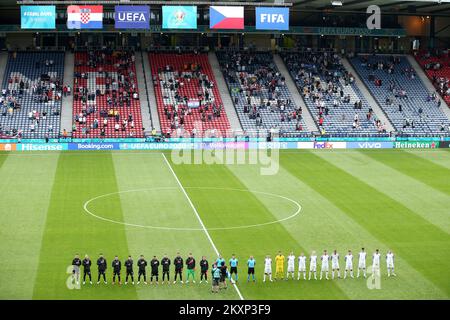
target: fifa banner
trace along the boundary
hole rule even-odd
[[[70,5],[67,9],[67,29],[103,29],[103,6],[99,5],[85,5],[87,6]]]
[[[289,8],[262,7],[256,7],[256,30],[289,30]]]
[[[150,6],[115,6],[115,29],[150,29]]]
[[[164,29],[197,29],[197,6],[162,6],[162,14],[163,18],[162,27]]]
[[[244,7],[240,6],[210,6],[210,29],[244,29]]]
[[[56,11],[55,6],[21,6],[21,29],[55,29],[56,27],[55,18],[56,20]]]
[[[435,141],[398,141],[394,143],[394,148],[409,149],[432,149],[439,148],[439,142]]]

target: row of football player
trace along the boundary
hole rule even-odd
[[[337,272],[337,278],[341,278],[340,267],[340,256],[336,249],[331,255],[325,250],[320,258],[321,262],[320,279],[321,281],[324,273],[327,280],[329,279],[329,262],[331,261],[332,280]],[[367,253],[363,247],[358,255],[358,262],[357,277],[360,277],[361,270],[365,279],[366,277],[366,263]],[[275,275],[276,279],[284,276],[284,271],[285,257],[280,251],[275,258],[275,266],[276,270]],[[317,281],[317,263],[318,257],[313,250],[309,258],[309,272],[308,281],[313,276]],[[345,265],[344,274],[344,280],[348,273],[354,279],[353,268],[353,255],[350,249],[344,258]],[[287,268],[286,281],[291,276],[294,280],[296,257],[292,251],[287,258]],[[301,274],[306,281],[306,261],[307,257],[302,253],[297,257],[298,263],[298,271],[297,280],[300,280]],[[372,256],[372,273],[380,276],[381,254],[377,248]],[[387,273],[388,277],[396,275],[394,271],[394,256],[393,252],[389,250],[386,255],[386,259]],[[266,256],[264,263],[264,275],[263,282],[265,282],[267,276],[272,282],[272,260],[270,256]]]
[[[320,258],[321,262],[320,280],[325,272],[325,277],[328,281],[329,265],[330,259],[332,266],[332,279],[334,279],[335,272],[337,272],[337,278],[341,278],[340,269],[340,257],[338,251],[334,250],[330,257],[325,249],[323,254]],[[159,267],[162,266],[162,281],[170,282],[170,276],[169,272],[171,261],[166,254],[160,262],[155,255],[150,262],[151,271],[151,282],[155,278],[157,284],[159,280]],[[83,283],[84,285],[87,276],[92,284],[91,268],[92,262],[87,254],[81,262],[78,253],[72,261],[73,269],[73,281],[79,281],[80,265],[84,268]],[[233,274],[235,278],[233,282],[238,280],[238,269],[239,261],[234,254],[229,261],[230,267],[230,271],[228,271],[225,261],[220,255],[213,264],[213,267],[217,267],[221,269],[221,275],[232,280]],[[284,274],[285,256],[279,251],[275,258],[276,271],[274,279],[283,278]],[[191,277],[194,284],[195,278],[196,260],[190,253],[185,263],[187,268],[187,284]],[[101,253],[97,261],[98,271],[98,285],[102,277],[105,284],[107,283],[106,276],[107,262]],[[182,273],[184,264],[179,252],[173,261],[175,269],[174,280],[175,284],[178,277],[183,284]],[[146,272],[147,262],[142,254],[137,262],[138,270],[138,285],[142,276],[144,283],[147,284]],[[358,261],[357,278],[363,271],[363,276],[366,277],[366,252],[363,247],[358,255]],[[256,281],[255,274],[256,261],[252,255],[247,261],[247,281]],[[344,280],[348,273],[353,279],[353,255],[350,249],[344,259],[345,265]],[[290,276],[294,278],[296,258],[292,251],[287,258],[287,268],[286,281]],[[201,270],[200,282],[207,281],[208,275],[209,263],[204,255],[200,261],[200,272]],[[391,250],[386,253],[386,260],[388,277],[396,275],[394,271],[394,255]],[[302,252],[298,257],[298,281],[302,274],[306,281],[306,257]],[[122,264],[116,255],[112,263],[113,273],[113,285],[117,276],[120,285],[121,279],[120,275]],[[314,250],[309,259],[310,264],[309,273],[309,281],[312,275],[317,279],[317,256]],[[264,283],[267,275],[272,282],[272,260],[269,254],[264,260],[264,274],[263,281]],[[130,255],[124,263],[126,270],[126,285],[129,277],[134,282],[133,260]],[[372,257],[372,270],[379,273],[380,267],[381,254],[377,248]]]

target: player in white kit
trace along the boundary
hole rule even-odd
[[[394,271],[394,255],[390,249],[386,255],[386,259],[387,269],[388,277],[392,276],[390,275],[396,276],[395,272]]]
[[[295,267],[295,256],[292,251],[288,256],[287,261],[287,269],[286,280],[288,280],[290,274],[292,277],[292,279],[294,279]]]
[[[381,255],[378,249],[377,248],[374,254],[373,253],[372,262],[372,273],[378,276],[380,276],[380,261]]]
[[[267,281],[266,280],[266,276],[269,276],[269,279],[272,283],[272,260],[269,255],[267,255],[264,261],[264,271],[263,282]]]
[[[303,251],[298,258],[298,262],[299,266],[298,271],[298,276],[297,280],[300,280],[301,272],[303,272],[303,279],[306,280],[306,255],[305,257]]]
[[[340,274],[339,259],[339,255],[335,249],[331,257],[332,267],[332,279],[334,279],[335,271],[337,271],[337,275],[340,280]]]
[[[321,265],[320,280],[322,280],[323,271],[324,273],[325,271],[326,279],[327,280],[329,280],[328,276],[329,268],[329,260],[330,258],[327,252],[327,250],[324,250],[324,252],[322,256],[321,257],[321,261],[322,261]]]
[[[317,263],[317,256],[315,251],[312,251],[310,258],[310,264],[309,275],[309,279],[307,280],[311,280],[311,274],[313,271],[314,275],[314,279],[317,280],[317,275],[316,271]]]
[[[358,269],[357,274],[357,278],[359,278],[360,274],[360,270],[362,269],[363,271],[363,275],[365,279],[366,277],[366,253],[364,249],[365,248],[362,248],[360,253],[359,254]]]
[[[351,278],[354,278],[353,273],[353,256],[351,250],[348,250],[348,254],[345,257],[345,269],[344,278],[345,280],[347,276],[347,272],[351,272],[350,273]]]

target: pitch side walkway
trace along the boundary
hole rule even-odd
[[[346,70],[352,74],[359,89],[366,99],[368,103],[372,108],[375,114],[380,121],[385,125],[387,132],[397,131],[396,130],[390,120],[377,102],[367,88],[360,78],[356,71],[346,58],[341,58],[342,63]]]
[[[147,82],[145,81],[144,72],[143,60],[145,60],[141,51],[135,54],[135,58],[136,75],[138,83],[139,93],[139,97],[142,119],[142,124],[146,131],[151,131],[152,127],[153,127],[152,123],[152,119],[150,114],[148,94],[149,93],[146,89]]]
[[[242,127],[232,101],[232,99],[224,78],[222,73],[220,67],[216,54],[213,52],[209,52],[208,56],[209,62],[213,71],[216,83],[229,121],[231,128],[234,132],[242,132]]]
[[[161,132],[160,122],[157,107],[156,97],[153,84],[151,68],[149,61],[148,53],[142,53],[141,60],[142,58],[142,63],[146,77],[146,81],[145,86],[147,87],[147,91],[150,104],[149,108],[147,108],[149,111],[149,115],[151,115],[152,123],[157,132]],[[141,90],[145,88],[140,86]]]
[[[72,129],[73,115],[73,97],[74,91],[73,93],[74,85],[73,87],[74,67],[74,55],[71,51],[66,51],[65,54],[64,70],[64,74],[63,85],[70,85],[72,90],[71,95],[62,98],[61,121],[61,128],[60,126],[61,133],[65,128],[69,133]]]
[[[283,61],[279,55],[275,53],[274,57],[274,61],[278,69],[284,76],[286,80],[286,84],[292,96],[294,101],[297,105],[302,107],[302,114],[306,125],[309,132],[318,132],[319,130],[316,123],[314,119],[299,93],[298,89],[293,80]]]
[[[408,61],[414,69],[415,69],[416,73],[422,81],[429,92],[435,92],[436,90],[432,83],[425,73],[422,68],[419,64],[414,58],[413,56],[409,55],[405,56],[407,57]],[[439,98],[441,101],[441,109],[448,119],[450,119],[450,108],[448,108],[446,103],[439,94]]]

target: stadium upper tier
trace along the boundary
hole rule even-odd
[[[449,120],[438,105],[436,97],[427,90],[425,86],[416,74],[414,69],[404,56],[370,55],[361,55],[350,59],[361,78],[388,116],[398,132],[406,134],[430,134],[443,132],[448,125]]]
[[[423,67],[426,73],[439,93],[450,107],[450,53],[448,50],[445,52],[440,52],[434,55],[427,52],[420,52],[416,54],[416,58],[421,66]]]
[[[324,129],[326,133],[333,134],[357,133],[364,134],[384,133],[384,125],[376,117],[373,111],[355,83],[353,76],[346,71],[342,64],[338,55],[331,52],[313,52],[307,51],[295,53],[283,53],[281,55],[298,88],[302,95],[306,105],[314,117],[320,129]]]
[[[306,131],[306,127],[302,115],[302,110],[297,106],[290,93],[285,83],[285,77],[280,73],[275,64],[271,53],[259,52],[218,51],[217,55],[237,112],[244,130],[249,131],[260,129],[270,130],[271,129],[277,129],[282,133],[292,133]]]
[[[208,130],[207,136],[225,136],[226,132],[230,130],[230,126],[208,58],[208,55],[203,53],[195,54],[150,53],[149,56],[156,99],[162,134],[176,136],[203,136],[204,131]]]
[[[79,52],[75,53],[73,112],[74,122],[72,136],[76,138],[88,138],[102,137],[109,138],[142,137],[142,120],[137,82],[134,52],[126,52],[105,50],[99,51]]]
[[[62,79],[64,75],[64,52],[14,52],[9,54],[2,87],[2,95],[0,99],[0,137],[16,136],[26,138],[51,138],[58,137],[60,129],[60,122],[62,87]]]

